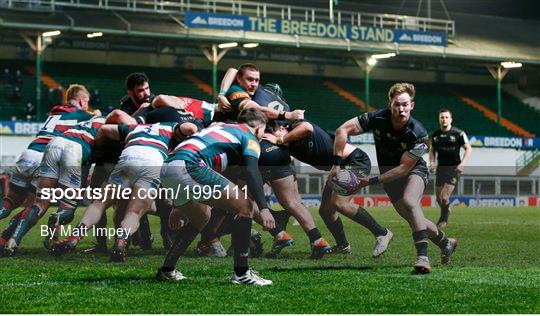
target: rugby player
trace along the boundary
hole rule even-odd
[[[266,203],[261,176],[258,170],[258,160],[260,152],[259,140],[264,132],[267,119],[261,111],[252,108],[243,110],[238,117],[238,124],[217,124],[197,133],[187,140],[181,143],[170,153],[161,170],[161,180],[164,187],[174,189],[177,195],[173,201],[175,209],[171,215],[181,213],[188,215],[189,222],[182,227],[156,276],[160,280],[178,281],[185,278],[176,268],[177,261],[206,224],[210,216],[209,206],[232,210],[237,214],[233,224],[232,239],[234,250],[234,271],[231,277],[231,283],[264,286],[273,282],[262,278],[248,266],[248,251],[252,219],[255,209],[259,210],[263,227],[270,229],[275,228],[275,223]],[[247,190],[253,199],[247,197],[241,189],[220,174],[230,166],[243,166],[247,183]],[[206,192],[210,187],[210,194],[202,195],[197,193]]]
[[[430,136],[429,167],[432,173],[436,171],[436,198],[441,211],[437,225],[440,229],[444,229],[447,225],[450,212],[450,204],[449,200],[463,170],[469,159],[472,152],[472,148],[464,131],[452,126],[452,112],[444,108],[439,110],[439,119],[440,129],[437,130]],[[460,148],[464,149],[463,159],[460,158]],[[437,163],[434,162],[437,157]]]
[[[369,178],[367,176],[360,179],[361,186],[375,185],[381,182],[395,209],[410,225],[417,254],[417,259],[414,265],[414,272],[421,274],[431,272],[431,265],[427,255],[428,240],[432,241],[442,250],[441,261],[444,265],[449,262],[450,257],[456,248],[458,240],[449,238],[433,223],[425,218],[420,202],[426,185],[428,181],[428,170],[422,156],[428,152],[428,135],[422,124],[411,116],[411,112],[414,108],[415,87],[408,83],[396,83],[388,90],[389,108],[363,114],[347,121],[337,129],[334,144],[335,161],[331,171],[331,176],[338,173],[346,153],[347,140],[349,135],[356,135],[369,131],[373,131],[380,174],[381,175]]]
[[[107,183],[103,188],[113,185],[122,190],[128,188],[132,191],[129,196],[126,210],[120,223],[120,227],[123,232],[120,236],[116,236],[115,244],[111,255],[111,261],[124,262],[127,254],[128,239],[138,230],[140,218],[152,209],[151,190],[156,190],[159,186],[159,173],[164,160],[167,156],[168,144],[173,137],[179,140],[197,131],[197,127],[192,123],[165,122],[164,123],[133,125],[103,125],[98,134],[97,138],[100,143],[104,137],[118,141],[125,140],[126,144],[118,163],[114,168]],[[79,241],[84,237],[79,232],[88,230],[86,228],[97,224],[105,210],[115,201],[115,197],[105,196],[101,199],[95,200],[86,210],[73,235],[55,244],[51,251],[52,254],[57,255],[74,250]]]
[[[324,186],[319,213],[337,243],[330,251],[336,253],[351,253],[351,246],[346,237],[338,212],[346,216],[357,223],[367,228],[375,237],[376,241],[373,253],[374,258],[381,256],[387,249],[389,244],[393,237],[393,233],[379,224],[364,208],[352,203],[353,196],[342,196],[334,193],[327,182]],[[264,138],[274,143],[287,146],[291,156],[320,170],[330,171],[334,162],[333,152],[334,135],[324,130],[315,124],[307,121],[298,121],[286,126],[282,126],[276,129],[273,135],[265,134]],[[359,176],[368,176],[371,170],[371,162],[366,153],[350,144],[346,144],[339,165],[351,170]]]
[[[81,166],[88,161],[95,132],[106,119],[99,116],[99,111],[93,112],[97,116],[90,120],[74,126],[81,119],[87,119],[93,117],[84,111],[88,108],[89,94],[84,86],[73,85],[68,88],[67,97],[70,101],[69,105],[78,109],[64,114],[50,116],[43,127],[41,133],[29,148],[34,144],[39,148],[46,146],[38,172],[37,187],[37,195],[33,204],[25,208],[21,213],[17,224],[6,229],[4,237],[9,238],[2,253],[6,256],[14,255],[23,237],[37,222],[46,212],[50,204],[50,200],[41,196],[41,190],[52,188],[79,188],[81,184]],[[65,221],[69,221],[72,216],[77,205],[76,201],[62,199],[59,203],[59,209],[58,213],[62,215]],[[62,130],[66,132],[59,135]],[[78,100],[78,104],[72,103]],[[84,139],[80,138],[84,133]],[[11,230],[11,236],[8,235]]]

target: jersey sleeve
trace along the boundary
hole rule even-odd
[[[92,115],[83,110],[77,110],[77,121],[80,122],[86,121],[89,120],[93,117]]]
[[[131,132],[136,125],[118,125],[118,129],[120,140],[125,140],[125,139],[129,133],[130,132]]]
[[[469,143],[469,140],[465,132],[461,130],[459,138],[459,142],[460,146],[464,146],[464,145]]]
[[[250,137],[246,136],[243,140],[242,155],[247,156],[252,156],[258,159],[261,151],[259,142],[254,138],[256,137]]]
[[[245,100],[247,99],[251,99],[248,93],[242,89],[242,88],[237,85],[232,85],[229,89],[226,94],[226,98],[227,98],[234,110],[241,110],[240,107],[240,103]]]
[[[366,112],[356,118],[357,120],[356,125],[360,128],[365,132],[371,130],[372,128],[372,124],[374,113],[377,113],[375,112]]]

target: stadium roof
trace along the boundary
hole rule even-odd
[[[320,49],[345,52],[369,53],[395,51],[404,56],[425,56],[452,59],[467,60],[471,62],[497,62],[503,60],[511,60],[540,65],[540,22],[464,14],[453,14],[452,18],[456,18],[456,35],[450,38],[448,47],[421,45],[368,42],[352,42],[348,43],[344,40],[301,36],[297,37],[291,35],[194,28],[186,28],[183,22],[183,12],[172,13],[119,11],[115,10],[100,10],[71,7],[61,9],[40,11],[32,10],[0,10],[0,36],[6,38],[19,36],[17,32],[26,31],[32,32],[58,29],[75,36],[92,32],[102,32],[109,35],[183,42],[191,40],[203,43],[215,43],[229,40],[240,41],[255,41],[264,44],[282,47]],[[339,7],[349,5],[347,1],[340,1]],[[397,2],[388,0],[383,3],[393,3]]]

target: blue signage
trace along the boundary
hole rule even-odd
[[[396,29],[389,29],[364,26],[302,21],[268,18],[262,18],[225,14],[209,13],[203,12],[187,11],[185,14],[185,24],[189,27],[207,28],[237,30],[305,36],[355,40],[360,41],[370,41],[392,43],[396,42],[400,43],[443,46],[447,46],[447,34],[443,33],[425,32]]]

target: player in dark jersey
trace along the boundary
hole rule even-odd
[[[415,89],[413,85],[408,83],[396,83],[389,89],[389,109],[385,109],[363,114],[346,122],[337,129],[334,145],[335,162],[330,175],[336,175],[341,168],[339,162],[343,157],[348,135],[356,135],[373,130],[380,175],[371,178],[365,177],[360,179],[361,186],[375,185],[382,183],[395,209],[410,225],[417,253],[417,260],[414,266],[416,273],[431,273],[431,265],[427,256],[427,248],[429,239],[439,246],[442,252],[441,263],[446,264],[457,245],[457,240],[449,238],[433,223],[425,218],[420,202],[423,193],[428,181],[428,170],[422,156],[428,152],[428,135],[422,124],[413,118],[410,113],[415,106],[414,101]]]
[[[450,110],[442,108],[439,112],[439,119],[440,129],[436,130],[430,137],[429,165],[431,173],[436,170],[436,198],[441,210],[441,214],[436,226],[443,230],[447,225],[450,211],[449,199],[472,152],[472,148],[464,131],[452,126],[452,114]],[[460,148],[464,149],[463,160],[460,156]],[[437,157],[437,164],[434,162]]]
[[[393,233],[379,224],[364,208],[360,207],[352,202],[353,196],[341,196],[333,192],[327,182],[324,187],[319,214],[338,244],[334,247],[331,252],[350,253],[351,247],[346,237],[338,212],[367,228],[377,238],[373,254],[375,258],[381,256],[387,249],[389,244],[393,237]],[[293,157],[318,169],[328,171],[333,167],[333,151],[334,135],[324,130],[315,124],[307,121],[297,121],[286,127],[282,127],[272,135],[265,135],[266,139],[280,145],[285,144],[288,148],[289,152]],[[353,171],[360,176],[370,175],[371,163],[366,153],[352,145],[346,144],[341,165]]]
[[[119,109],[130,115],[134,113],[145,103],[151,103],[154,97],[154,94],[152,94],[150,89],[148,77],[143,73],[133,73],[128,75],[126,79],[126,86],[128,94],[121,99]]]
[[[237,70],[232,68],[228,70],[222,84],[220,95],[225,96],[227,104],[227,111],[223,106],[219,107],[214,117],[214,121],[229,122],[236,122],[239,113],[242,109],[253,107],[258,109],[264,113],[268,119],[289,120],[304,119],[304,110],[296,110],[291,112],[275,109],[271,106],[263,106],[252,100],[252,98],[259,86],[260,77],[260,73],[257,67],[252,64],[243,64]]]
[[[259,158],[259,169],[262,175],[264,182],[270,184],[280,205],[287,211],[271,211],[276,221],[276,228],[269,231],[273,238],[273,246],[266,256],[274,258],[278,256],[282,249],[292,245],[294,241],[290,235],[285,231],[286,222],[292,214],[308,236],[310,243],[312,259],[321,259],[331,248],[316,226],[310,212],[302,203],[297,184],[295,171],[291,164],[291,158],[286,147],[273,144],[265,140],[260,140],[261,154]],[[281,88],[276,84],[268,84],[264,86],[259,86],[253,96],[253,101],[264,107],[271,107],[280,111],[290,111],[290,107],[283,98]],[[221,233],[217,233],[217,226],[221,221],[215,217],[223,216],[223,212],[213,210],[210,223],[203,231],[201,241],[198,246],[198,253],[214,250],[214,255],[225,253],[219,250],[219,237],[227,230],[220,228]],[[258,254],[263,250],[255,246],[258,232],[252,235],[253,243],[253,253]],[[215,223],[215,227],[211,226]]]

